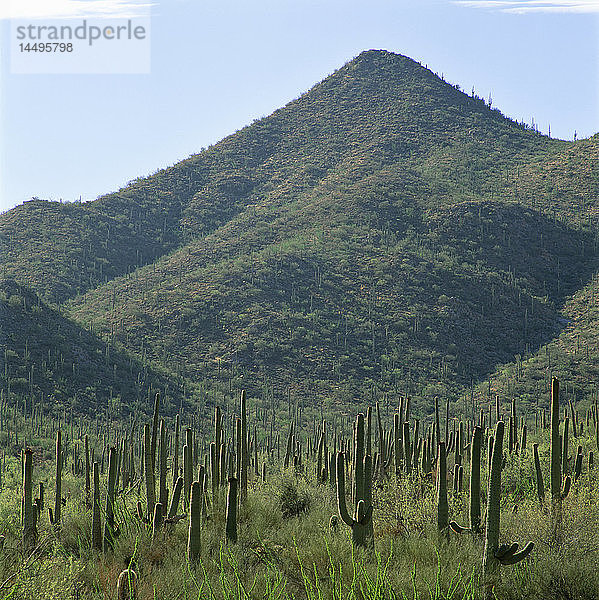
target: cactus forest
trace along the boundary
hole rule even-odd
[[[63,203],[32,199],[0,216],[0,600],[252,600],[404,600],[581,599],[599,598],[599,343],[597,202],[599,198],[599,137],[564,142],[508,118],[473,92],[471,96],[406,56],[367,50],[289,104],[185,160],[90,202]]]

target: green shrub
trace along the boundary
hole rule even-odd
[[[279,497],[282,516],[286,519],[297,516],[309,510],[311,502],[309,494],[305,491],[299,492],[297,485],[293,480],[284,480],[282,483]]]

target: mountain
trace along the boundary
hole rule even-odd
[[[305,399],[347,404],[358,396],[408,392],[417,398],[424,413],[435,394],[461,395],[519,356],[527,356],[559,337],[566,324],[561,309],[592,280],[597,268],[595,215],[599,185],[599,136],[575,142],[556,141],[509,119],[477,97],[469,97],[408,57],[373,50],[364,52],[291,103],[182,162],[87,204],[61,204],[35,200],[0,215],[0,252],[4,276],[32,289],[48,302],[61,304],[61,314],[113,344],[116,349],[190,382],[195,397],[242,387],[265,397],[290,393]]]
[[[436,204],[468,199],[480,193],[510,192],[515,171],[524,159],[568,147],[527,130],[504,118],[498,111],[488,109],[482,100],[468,97],[409,59],[386,52],[369,51],[364,53],[286,107],[240,131],[203,152],[149,177],[137,179],[125,188],[86,204],[61,204],[32,200],[2,215],[0,222],[0,254],[6,275],[27,283],[51,301],[62,301],[151,262],[191,240],[219,229],[251,206],[258,208],[261,204],[287,211],[292,200],[311,193],[322,181],[336,186],[345,178],[355,179],[389,165],[405,165],[414,170],[412,185],[419,185],[414,194]]]

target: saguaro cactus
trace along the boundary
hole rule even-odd
[[[403,446],[404,462],[405,472],[407,476],[411,473],[412,465],[412,449],[410,443],[409,422],[403,422]]]
[[[156,457],[157,439],[159,420],[160,393],[158,391],[155,396],[154,410],[152,426],[151,451],[151,459],[152,471],[154,470],[155,466]]]
[[[198,562],[201,552],[201,520],[202,498],[202,487],[198,481],[194,481],[191,486],[190,501],[190,510],[188,536],[187,556],[190,563]]]
[[[247,495],[248,474],[249,466],[248,430],[246,408],[246,397],[245,390],[241,390],[240,404],[241,430],[241,470],[239,482],[240,484],[240,496],[241,502],[245,502]]]
[[[472,441],[470,448],[470,528],[461,527],[454,521],[449,522],[451,529],[457,533],[471,532],[478,535],[481,531],[481,514],[480,491],[480,475],[482,430],[479,426],[475,426],[473,434]]]
[[[571,484],[571,480],[570,475],[566,477],[562,486],[562,468],[565,456],[567,456],[567,429],[565,429],[565,440],[561,442],[559,430],[560,425],[559,402],[559,382],[557,378],[553,378],[551,388],[551,425],[550,448],[551,471],[550,473],[551,495],[551,521],[553,544],[557,546],[561,545],[562,513],[562,502],[567,496],[569,492]]]
[[[229,486],[228,491],[226,509],[226,539],[228,542],[235,543],[237,542],[237,479],[233,477],[228,479]]]
[[[348,513],[345,497],[345,471],[344,458],[342,453],[337,454],[337,496],[339,513],[344,523],[352,529],[352,540],[355,546],[368,546],[374,549],[374,540],[372,518],[372,457],[368,454],[364,455],[365,445],[365,429],[364,414],[360,413],[356,419],[354,434],[354,448],[353,452],[354,458],[354,481],[353,496],[354,508],[352,516]]]
[[[191,431],[188,427],[186,431],[186,441],[189,442],[184,445],[183,450],[183,466],[184,488],[184,495],[185,505],[188,506],[190,501],[190,495],[193,476],[192,451],[191,440]]]
[[[481,457],[482,429],[477,426],[474,429],[471,446],[470,483],[470,525],[474,533],[480,533],[481,517],[480,488],[480,469]]]
[[[568,474],[570,470],[569,453],[569,426],[570,420],[567,416],[564,421],[564,426],[561,445],[562,449],[562,475]]]
[[[146,518],[151,519],[154,511],[155,497],[155,479],[151,445],[150,428],[150,424],[145,424],[144,429],[144,472],[146,487]]]
[[[436,481],[437,495],[437,519],[439,532],[442,537],[448,537],[448,516],[449,512],[447,490],[447,472],[446,447],[445,442],[440,442],[438,446],[437,463],[437,477]]]
[[[545,501],[545,495],[543,477],[541,468],[540,463],[538,449],[538,444],[534,442],[533,447],[533,453],[535,469],[537,489],[537,495],[540,503],[543,505]]]
[[[215,504],[217,503],[217,496],[218,478],[217,480],[219,465],[218,466],[219,461],[217,455],[216,444],[212,441],[209,448],[209,459],[211,479],[212,493],[212,499]]]
[[[550,441],[551,445],[550,449],[551,471],[551,486],[552,504],[557,505],[568,496],[572,479],[568,476],[564,481],[562,489],[562,469],[563,454],[561,451],[559,428],[560,423],[559,408],[559,381],[555,376],[552,380],[551,391],[551,437]],[[567,440],[565,445],[567,446]]]
[[[500,530],[501,473],[503,457],[504,421],[499,421],[496,426],[492,455],[490,456],[491,470],[488,493],[487,514],[483,563],[483,575],[489,598],[493,596],[492,589],[499,577],[499,565],[515,564],[526,558],[530,553],[535,545],[530,541],[522,550],[518,551],[519,545],[516,543],[499,545]]]
[[[164,513],[166,509],[168,502],[167,475],[167,457],[166,434],[166,428],[164,420],[161,418],[159,428],[159,458],[158,462],[159,470],[159,502],[162,506],[161,518],[164,518]]]
[[[59,527],[61,520],[62,494],[61,490],[62,476],[62,454],[61,431],[58,429],[56,437],[56,464],[55,468],[56,470],[55,493],[54,514],[50,513],[51,517],[51,521],[54,526]]]
[[[100,498],[99,473],[99,464],[96,462],[93,463],[93,471],[92,475],[93,485],[92,510],[92,548],[99,551],[102,550],[102,534],[100,508],[101,499]]]
[[[215,457],[214,468],[212,472],[213,499],[220,482],[220,463],[221,435],[221,430],[222,426],[221,423],[222,419],[220,406],[215,407],[214,428]]]
[[[33,452],[31,448],[25,448],[24,453],[23,486],[22,515],[23,513],[23,541],[25,547],[30,547],[34,545],[37,539],[37,509],[33,502]]]
[[[356,504],[353,516],[348,513],[345,497],[345,472],[344,455],[340,451],[337,456],[337,463],[336,467],[337,475],[337,498],[339,514],[343,522],[351,528],[352,536],[352,543],[357,547],[374,546],[374,541],[372,537],[368,535],[372,522],[372,504],[367,505],[364,499],[359,499]],[[363,470],[366,476],[371,480],[371,457],[367,454],[364,458]]]
[[[177,414],[175,424],[175,434],[173,455],[172,478],[172,483],[173,487],[174,487],[179,476],[179,451],[180,429],[180,416],[181,415]]]
[[[109,453],[108,484],[106,503],[104,534],[104,551],[113,550],[115,534],[115,521],[114,510],[116,478],[117,474],[117,451],[115,447],[111,447]]]

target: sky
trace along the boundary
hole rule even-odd
[[[4,0],[0,5],[0,213],[32,197],[67,201],[90,200],[179,161],[291,101],[365,49],[384,49],[411,57],[463,89],[493,100],[493,106],[517,121],[535,122],[541,131],[562,139],[585,138],[599,132],[599,0],[170,0]],[[101,41],[92,49],[102,55],[108,73],[85,73],[89,41],[78,42],[72,55],[84,63],[79,74],[42,72],[65,57],[19,52],[16,38],[17,24],[80,24],[84,18],[89,23],[121,23],[128,19],[145,25],[145,39],[134,47],[145,56],[129,55],[129,47]],[[29,60],[34,72],[24,74],[18,60]],[[138,60],[130,73],[116,73]]]

